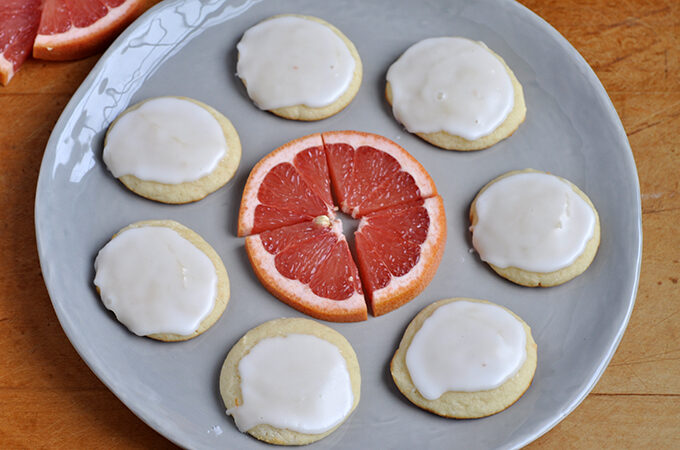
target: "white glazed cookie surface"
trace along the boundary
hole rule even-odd
[[[424,322],[413,338],[406,355],[406,361],[410,376],[421,395],[430,400],[435,400],[448,391],[458,391],[473,392],[497,388],[517,373],[526,358],[526,336],[521,322],[504,309],[490,304],[460,300],[440,306]]]
[[[359,88],[362,76],[362,65],[359,55],[351,41],[332,25],[316,17],[297,15],[278,15],[263,21],[247,30],[237,46],[238,54],[237,73],[246,87],[249,96],[259,108],[270,111],[282,117],[295,120],[319,120],[339,112],[351,102]]]
[[[331,433],[344,422],[358,404],[360,393],[360,377],[358,361],[352,347],[343,336],[330,328],[308,319],[277,319],[265,323],[247,332],[230,351],[224,363],[220,376],[220,391],[228,413],[234,416],[237,426],[259,440],[278,445],[302,445],[316,441]]]
[[[481,259],[486,262],[498,273],[513,282],[528,286],[550,286],[564,283],[585,271],[594,258],[599,245],[600,235],[599,217],[592,203],[584,193],[567,180],[560,177],[531,169],[507,173],[488,183],[478,194],[472,204],[470,215],[473,244]]]
[[[527,324],[506,308],[481,300],[462,298],[452,298],[438,301],[424,308],[408,326],[391,363],[391,374],[399,390],[413,403],[421,408],[445,417],[458,418],[477,418],[492,415],[509,407],[524,393],[531,383],[535,372],[537,361],[536,345]],[[425,346],[419,340],[445,335],[455,335],[457,330],[467,332],[467,336]],[[420,365],[415,376],[422,379],[415,383],[411,373],[416,364]],[[426,396],[420,392],[418,386],[435,389]],[[462,307],[452,306],[441,314],[437,310],[459,302]],[[453,329],[457,325],[470,321],[464,330]],[[464,373],[449,373],[450,377],[445,376],[451,368],[456,368]],[[416,352],[418,358],[409,357],[409,352]],[[517,332],[521,329],[525,339],[519,338]],[[457,390],[445,388],[455,384]],[[517,348],[521,343],[525,344],[523,349]],[[456,318],[458,312],[462,312],[463,316]],[[480,337],[484,342],[474,342]],[[436,313],[433,320],[428,320]],[[461,364],[470,365],[464,368]],[[475,331],[475,327],[483,328]],[[475,380],[475,376],[483,378]]]
[[[387,75],[386,97],[392,106],[395,118],[404,125],[406,129],[436,146],[456,150],[475,150],[488,147],[510,135],[524,119],[526,111],[522,89],[514,74],[502,59],[482,43],[459,37],[443,37],[423,40],[410,47],[389,69]]]
[[[101,249],[95,261],[95,284],[105,306],[115,314],[117,319],[135,334],[165,341],[185,340],[204,332],[222,315],[229,297],[229,285],[227,273],[220,259],[211,247],[196,233],[176,222],[170,221],[146,221],[133,224],[121,230]]]
[[[199,200],[218,189],[231,179],[237,169],[241,156],[241,147],[238,135],[230,121],[215,109],[197,100],[181,97],[159,97],[146,100],[127,109],[111,124],[106,136],[103,158],[108,168],[124,185],[137,194],[150,199],[166,203],[185,203]]]

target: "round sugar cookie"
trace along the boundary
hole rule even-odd
[[[552,270],[539,270],[523,267],[518,258],[516,264],[495,264],[489,261],[485,261],[499,275],[517,284],[529,287],[548,287],[562,284],[574,278],[584,272],[590,265],[594,259],[599,246],[601,230],[599,216],[595,207],[587,195],[571,182],[561,177],[532,169],[526,169],[508,172],[494,179],[481,189],[471,204],[470,213],[471,230],[473,235],[473,245],[484,261],[485,259],[479,244],[475,245],[475,232],[480,218],[477,209],[478,199],[494,184],[506,178],[521,174],[539,174],[548,175],[564,183],[585,202],[588,207],[592,211],[594,222],[592,229],[592,235],[585,243],[582,251],[568,265]],[[523,204],[535,206],[537,201],[527,198]],[[553,232],[549,229],[538,230],[544,234]],[[512,215],[518,218],[517,209],[513,209]],[[545,245],[540,243],[535,243],[534,247],[538,248]],[[564,211],[568,211],[569,205],[564,205]],[[562,220],[556,215],[555,222]],[[515,251],[528,251],[515,248]],[[501,235],[508,237],[507,232]],[[537,235],[535,229],[533,234]]]
[[[108,245],[126,231],[148,227],[156,227],[165,228],[173,231],[207,257],[214,268],[216,277],[216,284],[214,302],[210,311],[200,322],[194,331],[183,334],[164,332],[145,333],[141,334],[153,339],[167,342],[188,340],[201,334],[214,325],[224,312],[230,297],[230,283],[226,269],[220,257],[210,245],[197,233],[180,223],[170,220],[148,220],[134,223],[122,229],[114,235]],[[101,270],[100,262],[100,256],[106,245],[97,257],[95,264],[95,286],[107,308],[113,311],[121,322],[130,329],[132,325],[127,322],[116,310],[115,306],[109,305],[108,296],[120,297],[120,292],[105,290],[98,283],[97,273]],[[159,288],[159,283],[141,278],[137,282],[151,292]],[[157,254],[144,255],[143,263],[145,264]],[[175,313],[182,313],[180,306]],[[188,276],[183,269],[183,275]]]
[[[104,150],[104,161],[111,172],[131,191],[148,199],[170,204],[180,204],[198,201],[226,184],[235,174],[241,159],[241,143],[237,132],[231,122],[222,114],[207,104],[191,98],[168,96],[147,99],[132,106],[119,115],[109,128],[106,135]],[[129,173],[129,167],[114,168],[116,164],[113,160],[116,156],[112,146],[129,146],[124,140],[125,131],[121,126],[131,127],[130,121],[122,122],[127,117],[132,118],[139,124],[145,124],[136,133],[161,148],[177,143],[188,146],[193,143],[184,143],[183,139],[173,135],[177,123],[185,122],[181,116],[173,117],[173,105],[179,105],[201,115],[200,120],[209,119],[203,124],[213,130],[215,124],[219,126],[225,147],[224,154],[209,172],[198,176],[189,176],[189,180],[177,181],[159,180],[157,175],[149,176],[141,176]],[[162,161],[164,167],[170,167],[174,170],[179,170],[191,163],[193,155],[187,153],[182,160]],[[151,108],[160,108],[165,118],[169,117],[172,121],[157,120]],[[150,146],[143,145],[137,150],[142,151]],[[196,144],[191,150],[196,150]],[[217,139],[222,140],[218,134]]]
[[[537,347],[528,325],[519,317],[508,309],[484,300],[464,298],[452,298],[438,301],[429,305],[418,313],[408,326],[391,362],[390,368],[393,379],[397,387],[405,397],[417,406],[423,409],[444,417],[462,419],[485,417],[499,412],[509,407],[521,397],[531,384],[537,365]],[[486,390],[472,391],[446,391],[437,398],[429,399],[421,394],[414,383],[407,364],[407,354],[415,336],[421,329],[426,321],[439,308],[454,302],[461,301],[493,306],[502,309],[520,322],[525,334],[525,346],[526,356],[517,371],[498,387]]]
[[[352,397],[351,407],[344,417],[334,426],[326,431],[318,433],[305,433],[286,428],[281,428],[265,423],[258,424],[244,431],[261,441],[278,445],[305,445],[324,438],[337,429],[351,414],[359,403],[360,396],[361,380],[359,364],[355,353],[349,342],[339,333],[329,327],[308,319],[298,318],[281,318],[264,323],[247,332],[230,350],[221,369],[219,383],[221,396],[229,414],[233,414],[232,409],[244,405],[240,364],[243,358],[251,353],[254,347],[261,342],[270,338],[284,338],[292,336],[308,335],[318,338],[331,345],[338,351],[344,361],[347,370]],[[288,369],[282,366],[278,370],[269,373],[274,377],[285,377]]]
[[[269,18],[248,29],[237,46],[238,52],[237,73],[247,90],[249,96],[258,107],[286,119],[305,121],[315,121],[329,117],[341,111],[353,100],[360,87],[363,74],[361,58],[354,44],[335,26],[317,17],[294,14],[281,14]],[[305,37],[305,33],[320,32],[332,32],[325,36],[331,39],[331,43],[340,44],[340,51],[330,51],[324,48],[328,40],[315,39],[312,35]],[[306,51],[299,51],[307,46]],[[353,64],[353,68],[346,65]]]
[[[386,99],[392,107],[396,118],[411,132],[435,146],[449,150],[467,151],[485,149],[510,136],[524,120],[526,115],[526,106],[522,87],[514,73],[502,58],[483,43],[461,38],[433,38],[418,42],[406,51],[390,68],[387,75],[388,79],[385,90]],[[450,110],[469,111],[470,96],[474,97],[473,102],[481,101],[480,95],[476,90],[485,88],[482,76],[471,76],[472,66],[464,67],[457,71],[463,79],[481,80],[479,84],[471,84],[469,91],[457,90],[445,84],[455,71],[446,71],[439,76],[434,76],[433,72],[410,60],[419,52],[419,47],[432,41],[457,40],[468,46],[473,46],[473,50],[485,52],[492,64],[497,62],[507,76],[512,90],[512,106],[502,122],[494,126],[492,131],[477,137],[466,137],[446,131],[441,128],[426,132],[410,129],[405,118],[400,119],[397,110],[402,107],[407,108],[409,99],[403,95],[395,99],[395,88],[403,89],[401,80],[392,78],[397,70],[406,71],[413,80],[419,80],[416,92],[408,95],[412,98],[417,97],[421,99],[418,108],[429,110],[428,114],[437,109],[441,112],[448,110],[440,120],[451,120]],[[440,67],[444,55],[435,55],[430,61]],[[453,102],[446,108],[441,108],[440,102],[449,100]],[[456,86],[463,86],[463,83],[455,83]],[[476,125],[467,125],[473,130]],[[464,49],[468,54],[470,49]],[[429,84],[431,80],[438,80]],[[462,94],[465,98],[458,98]]]

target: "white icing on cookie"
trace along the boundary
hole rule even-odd
[[[504,122],[514,105],[514,91],[511,79],[501,61],[482,43],[458,37],[442,37],[422,40],[409,48],[388,70],[387,79],[391,87],[393,113],[396,119],[404,125],[410,133],[433,133],[441,131],[470,140],[478,139],[491,133]]]
[[[431,400],[437,399],[447,391],[477,392],[497,388],[517,373],[526,359],[526,334],[521,322],[503,308],[493,304],[464,301],[455,301],[439,307],[424,321],[422,327],[415,333],[406,355],[406,364],[414,385],[424,398]]]
[[[237,67],[238,76],[246,83],[248,94],[259,108],[266,110],[299,105],[305,105],[311,107],[323,107],[332,104],[348,89],[354,73],[356,63],[344,41],[327,26],[309,19],[293,16],[283,16],[263,21],[247,30],[237,46],[239,57]]]
[[[228,150],[223,130],[218,121],[204,108],[188,100],[171,97],[160,97],[146,101],[138,108],[122,115],[112,126],[107,135],[103,156],[106,165],[116,178],[126,175],[133,175],[142,180],[171,184],[195,181],[212,172]]]
[[[584,250],[594,232],[596,221],[595,213],[588,203],[574,191],[569,184],[557,177],[549,174],[532,172],[515,174],[494,182],[477,198],[475,206],[478,221],[471,229],[473,236],[473,244],[482,260],[502,268],[514,267],[533,272],[548,273],[567,267],[573,263]]]
[[[259,342],[240,361],[238,366],[243,404],[227,410],[227,414],[232,415],[240,431],[244,432],[259,424],[268,424],[275,427],[310,434],[324,433],[341,423],[351,410],[353,399],[350,377],[345,360],[336,346],[325,340],[312,335],[300,334],[291,334],[284,337],[266,338]]]
[[[217,274],[211,259],[190,242],[171,229],[164,227],[149,226],[128,229],[115,236],[99,253],[95,261],[96,276],[93,283],[99,288],[103,304],[116,315],[117,319],[134,333],[140,336],[159,333],[189,335],[195,332],[214,307],[217,290]]]

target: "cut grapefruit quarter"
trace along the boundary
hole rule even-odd
[[[376,210],[422,198],[427,198],[436,194],[435,184],[423,166],[404,149],[392,141],[380,135],[355,131],[335,131],[322,133],[323,139],[328,158],[328,164],[333,185],[333,189],[342,211],[356,218]]]
[[[46,60],[69,60],[87,57],[101,50],[107,45],[148,6],[148,0],[44,0],[41,19],[33,47],[33,57]]]
[[[326,158],[320,134],[312,134],[287,143],[266,156],[255,165],[250,174],[245,186],[239,213],[238,236],[244,236],[288,225],[310,221],[319,216],[333,217],[333,207]]]
[[[247,253],[257,277],[272,294],[285,303],[306,314],[319,319],[338,322],[350,322],[367,320],[367,309],[358,273],[342,231],[340,220],[331,221],[327,216],[323,215],[312,221],[283,227],[246,237],[245,244]]]
[[[445,213],[441,197],[437,195],[434,183],[421,164],[398,145],[382,136],[354,131],[340,131],[305,136],[279,147],[256,164],[246,182],[239,215],[238,235],[246,236],[246,251],[257,277],[274,296],[310,316],[331,321],[354,321],[366,319],[367,309],[366,296],[373,315],[382,315],[408,302],[421,292],[431,281],[441,261],[446,237]],[[358,266],[353,259],[342,231],[340,219],[335,219],[333,199],[341,204],[343,211],[361,218],[355,237]]]
[[[6,85],[30,54],[40,20],[41,0],[1,0],[0,5],[0,84]]]
[[[446,224],[444,206],[441,196],[426,198],[376,211],[363,217],[355,234],[356,252],[363,286],[372,314],[378,316],[394,310],[414,298],[424,290],[434,277],[443,255],[446,239]]]

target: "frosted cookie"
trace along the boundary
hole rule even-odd
[[[600,223],[596,209],[588,197],[577,187],[567,180],[557,176],[531,169],[509,172],[491,181],[475,197],[470,210],[472,242],[481,259],[489,264],[493,270],[506,279],[525,286],[552,286],[564,283],[584,272],[594,259],[600,240]]]
[[[260,109],[267,110],[283,118],[306,121],[318,120],[332,116],[347,106],[358,92],[362,78],[362,63],[354,44],[334,26],[316,17],[300,15],[277,15],[261,22],[246,31],[237,46],[238,54],[237,73],[246,87],[249,96]]]
[[[408,326],[391,363],[391,373],[397,387],[416,406],[444,417],[457,418],[477,418],[489,416],[507,408],[519,399],[531,384],[537,366],[537,348],[528,325],[516,315],[507,309],[486,301],[466,298],[452,298],[436,302],[423,309]]]
[[[182,97],[158,97],[143,101],[127,109],[112,123],[106,135],[103,159],[110,172],[132,191],[143,197],[165,203],[177,204],[197,201],[220,188],[232,178],[239,164],[241,156],[241,146],[238,134],[229,120],[213,108],[199,101]]]
[[[227,355],[220,374],[220,390],[228,415],[233,416],[238,429],[268,443],[282,445],[303,445],[319,440],[333,432],[348,418],[359,402],[361,381],[358,361],[350,344],[342,335],[330,328],[308,319],[297,318],[272,320],[248,331],[234,346]]]
[[[387,71],[386,98],[392,106],[394,116],[405,128],[433,145],[450,150],[477,150],[489,147],[511,135],[524,120],[526,109],[522,88],[512,71],[503,60],[483,43],[459,37],[442,37],[423,40],[411,46]]]
[[[134,334],[164,341],[180,341],[190,339],[204,332],[216,322],[225,310],[230,294],[229,278],[222,261],[212,247],[195,232],[176,222],[168,220],[152,220],[134,223],[120,230],[100,251],[95,260],[95,285],[105,306],[115,314],[117,319]]]

